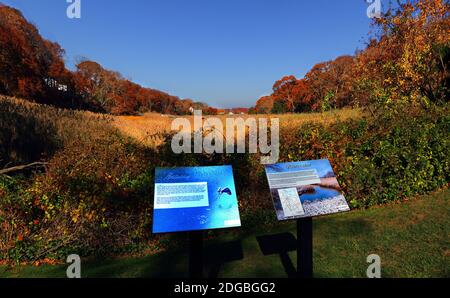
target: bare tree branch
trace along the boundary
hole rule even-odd
[[[25,165],[21,165],[13,167],[0,170],[0,175],[3,175],[8,174],[14,172],[22,171],[31,168],[40,168],[44,167],[47,163],[43,162],[36,162],[29,164]]]

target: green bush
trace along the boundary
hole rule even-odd
[[[434,107],[429,110],[416,109],[412,107],[405,107],[410,110],[400,109],[393,113],[381,114],[376,120],[367,118],[337,123],[328,127],[320,124],[308,124],[301,127],[292,135],[283,135],[281,154],[284,161],[326,158],[330,159],[346,194],[353,207],[366,207],[391,201],[434,190],[449,183],[450,163],[450,142],[449,138],[450,126],[450,118],[447,107]]]

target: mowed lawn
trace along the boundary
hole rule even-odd
[[[450,189],[399,203],[314,219],[314,265],[315,277],[365,277],[367,268],[366,257],[371,254],[377,254],[381,257],[382,277],[450,277]],[[288,222],[244,234],[233,231],[223,231],[219,237],[205,242],[205,277],[287,277],[293,273],[296,256],[294,249],[296,230],[295,222]],[[87,278],[102,277],[186,277],[188,256],[185,250],[177,250],[144,257],[83,261],[82,266],[82,276]],[[40,267],[25,266],[12,268],[0,267],[0,277],[65,277],[66,265],[49,266],[45,265]]]

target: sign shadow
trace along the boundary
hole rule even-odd
[[[205,263],[207,267],[208,273],[208,278],[212,279],[217,278],[224,264],[235,261],[242,260],[244,257],[242,245],[240,239],[235,241],[225,242],[208,246],[204,248],[204,253]]]
[[[287,233],[282,233],[269,235],[257,236],[256,238],[260,248],[264,256],[278,254],[280,257],[281,262],[288,277],[293,278],[297,276],[297,271],[293,263],[288,254],[288,252],[297,250],[297,241],[294,235],[286,232]]]

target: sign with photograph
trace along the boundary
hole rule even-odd
[[[231,166],[215,166],[211,167],[160,168],[156,169],[154,197],[153,233],[159,233],[202,230],[224,228],[237,227],[241,226],[240,216],[238,206],[232,168]]]
[[[328,160],[314,160],[310,161],[283,163],[265,166],[266,173],[278,220],[284,220],[338,213],[350,210],[347,202],[343,195],[330,163]]]

